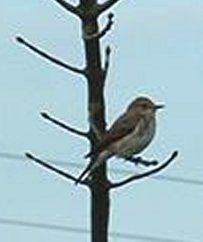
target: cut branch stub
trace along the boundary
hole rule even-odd
[[[105,50],[105,61],[104,65],[103,74],[104,75],[103,78],[104,82],[106,79],[109,68],[110,62],[110,58],[111,50],[110,46],[107,46]]]
[[[86,40],[90,40],[96,38],[100,39],[101,38],[105,36],[107,32],[111,30],[111,26],[112,27],[114,22],[113,21],[114,14],[113,13],[109,13],[108,16],[108,20],[105,26],[100,32],[91,34],[84,33],[83,38]]]

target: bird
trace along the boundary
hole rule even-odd
[[[86,175],[90,176],[95,169],[99,168],[100,165],[108,159],[114,156],[118,158],[122,158],[128,160],[132,158],[136,155],[142,152],[151,142],[155,134],[156,128],[156,111],[164,107],[164,104],[155,104],[149,97],[141,96],[138,97],[129,104],[125,112],[121,115],[118,118],[112,125],[105,133],[98,142],[94,150],[85,155],[85,158],[92,158],[92,160],[85,169],[79,176],[76,181],[76,184],[80,182]]]

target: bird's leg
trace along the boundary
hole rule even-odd
[[[153,161],[146,160],[141,157],[134,157],[133,156],[125,158],[126,161],[129,161],[136,165],[139,165],[140,164],[144,166],[155,166],[159,163],[158,162],[157,160],[151,160]]]

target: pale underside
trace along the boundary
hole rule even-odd
[[[131,133],[126,135],[122,138],[112,144],[99,154],[97,159],[91,169],[91,171],[92,171],[107,159],[112,158],[110,157],[115,156],[119,158],[129,158],[133,156],[134,155],[138,154],[144,150],[149,144],[152,140],[154,136],[155,132],[155,119],[151,119],[148,123],[147,128],[144,119],[140,119],[140,125],[136,125],[135,129]]]

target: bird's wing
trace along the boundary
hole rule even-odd
[[[140,120],[140,117],[130,114],[130,115],[125,113],[116,120],[111,127],[102,138],[101,142],[98,145],[94,151],[89,153],[84,157],[89,157],[96,156],[101,152],[105,150],[112,142],[114,142],[127,135],[135,129],[136,125]],[[76,184],[81,181],[84,176],[89,172],[91,172],[100,165],[103,160],[102,158],[99,162],[98,160],[90,162],[83,172],[81,173],[76,182]]]
[[[101,142],[98,145],[94,151],[95,152],[91,152],[84,157],[90,157],[98,154],[107,148],[111,143],[116,141],[125,136],[134,130],[136,123],[138,123],[140,118],[138,116],[130,114],[125,113],[116,120],[111,127],[102,138]]]

